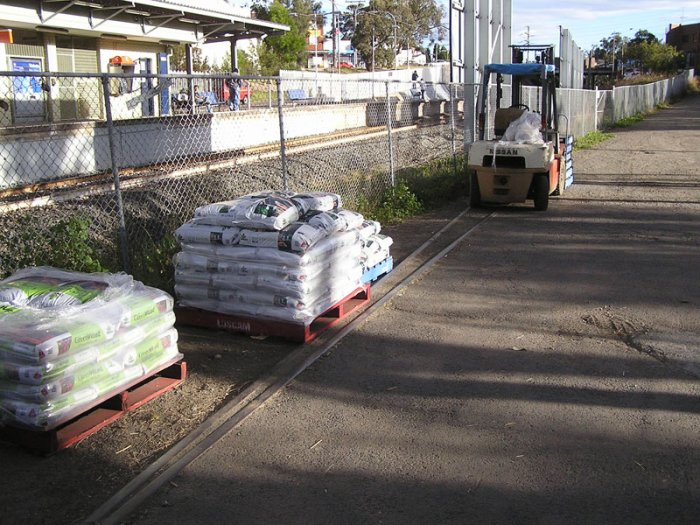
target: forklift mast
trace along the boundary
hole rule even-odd
[[[503,74],[509,74],[511,78],[511,107],[522,105],[522,86],[534,86],[540,89],[540,108],[530,108],[531,111],[538,109],[541,114],[541,128],[548,141],[558,136],[558,110],[556,102],[556,83],[554,45],[511,45],[512,53],[512,64],[537,64],[545,67],[539,68],[535,65],[535,71],[526,67],[524,72],[518,73],[502,72],[498,70],[508,66],[486,65],[485,70],[484,84],[480,96],[481,101],[478,126],[480,139],[483,140],[485,130],[486,100],[488,93],[489,77],[491,73],[496,73],[496,98],[495,105],[496,109],[501,108]],[[527,55],[534,54],[534,61]]]
[[[532,77],[512,76],[512,105],[521,104],[521,87],[525,85],[536,86],[541,87],[542,91],[541,96],[541,108],[543,123],[543,128],[552,128],[552,115],[550,115],[548,100],[550,96],[554,94],[554,86],[549,76],[545,75],[538,79]],[[534,61],[539,64],[544,64],[555,65],[554,46],[550,44],[542,45],[530,44],[524,45],[511,45],[512,61],[513,64],[523,63],[526,57],[531,60],[531,56],[526,56],[534,54]]]

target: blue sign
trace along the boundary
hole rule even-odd
[[[34,77],[15,77],[13,80],[14,92],[20,94],[38,94],[42,91],[40,78]],[[42,72],[42,61],[38,59],[20,59],[12,58],[11,61],[12,67],[12,71],[19,72]]]

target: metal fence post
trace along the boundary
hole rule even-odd
[[[457,175],[456,143],[455,124],[455,98],[454,94],[455,84],[449,84],[450,104],[450,120],[451,142],[451,147],[453,162],[453,167],[454,175]]]
[[[115,195],[116,199],[119,224],[119,243],[122,260],[123,269],[126,273],[130,273],[130,266],[123,204],[120,183],[119,169],[116,154],[116,145],[110,95],[109,76],[103,75],[101,79],[105,104],[105,111],[109,145],[111,165]]]
[[[285,131],[283,115],[283,97],[281,83],[281,79],[276,79],[277,93],[277,103],[279,123],[280,133],[280,151],[282,166],[283,190],[288,192],[288,173],[286,153],[285,135]]]
[[[615,96],[615,86],[612,86],[612,105],[613,109],[612,116],[612,122],[613,124],[618,121],[617,120],[617,110]]]
[[[598,88],[599,87],[595,86],[595,94],[594,115],[594,130],[592,131],[598,131],[598,115],[599,93]]]
[[[390,94],[389,89],[389,83],[387,80],[385,83],[386,101],[386,112],[387,122],[388,142],[389,158],[390,172],[391,184],[393,188],[395,185],[394,161],[393,150],[392,125],[391,102]]]

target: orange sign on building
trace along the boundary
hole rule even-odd
[[[13,43],[13,38],[12,29],[0,29],[0,43],[11,44]]]

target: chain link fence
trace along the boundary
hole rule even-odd
[[[243,77],[238,89],[229,89],[226,75],[95,75],[1,72],[0,81],[0,229],[5,241],[0,247],[0,277],[24,266],[47,264],[82,270],[126,270],[147,283],[168,289],[172,283],[171,255],[177,250],[172,231],[190,218],[197,206],[261,190],[330,191],[341,194],[347,207],[361,211],[379,203],[388,190],[408,181],[426,201],[439,198],[442,181],[435,173],[462,174],[464,142],[471,140],[471,127],[464,122],[464,90],[475,86],[415,81],[328,79],[318,75],[296,78]],[[614,92],[625,110],[611,110],[607,95],[595,91],[559,90],[560,107],[576,137],[594,130],[620,111],[632,111],[633,88]],[[682,80],[674,80],[669,88],[639,88],[640,99],[653,104],[681,89]],[[533,109],[537,108],[535,87],[533,93]]]

